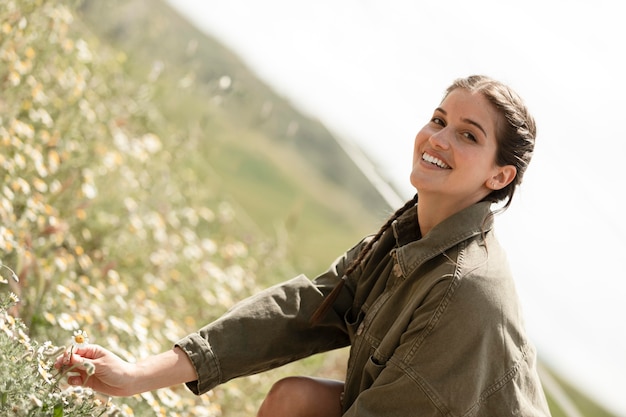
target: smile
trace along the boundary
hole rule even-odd
[[[422,159],[427,162],[431,164],[435,165],[443,169],[450,169],[451,167],[441,160],[424,152],[422,155]]]

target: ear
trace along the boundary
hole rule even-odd
[[[499,190],[505,187],[512,182],[515,178],[517,172],[516,167],[512,165],[501,166],[496,167],[496,173],[491,177],[487,179],[486,184],[487,188],[494,190]]]

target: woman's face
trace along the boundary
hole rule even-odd
[[[481,200],[493,190],[505,187],[515,177],[515,170],[513,166],[500,167],[496,165],[495,158],[497,147],[496,132],[501,117],[492,104],[480,93],[473,93],[461,88],[451,91],[435,111],[430,121],[420,130],[415,138],[411,182],[418,192],[421,204],[424,199],[435,198],[437,202],[458,211]]]

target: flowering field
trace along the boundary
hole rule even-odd
[[[84,330],[94,342],[102,344],[131,361],[168,349],[174,341],[216,317],[235,302],[258,289],[257,275],[286,269],[279,245],[244,230],[226,196],[200,192],[203,181],[191,170],[179,169],[186,163],[176,151],[180,145],[162,137],[165,122],[151,102],[157,73],[138,86],[124,74],[125,55],[78,34],[72,9],[58,1],[8,0],[0,4],[0,249],[1,253],[0,304],[0,415],[78,416],[83,415],[250,415],[279,372],[234,381],[200,397],[191,396],[182,385],[129,398],[102,398],[89,390],[67,387],[51,365],[55,356],[71,346],[75,332]],[[325,368],[327,359],[312,359],[294,367]]]

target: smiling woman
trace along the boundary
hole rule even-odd
[[[365,237],[312,281],[302,275],[268,289],[235,305],[224,316],[179,340],[172,350],[131,364],[96,344],[77,348],[73,355],[60,357],[55,366],[74,365],[83,373],[68,380],[72,384],[84,384],[110,395],[130,395],[183,382],[195,394],[202,394],[233,378],[257,373],[327,350],[350,346],[350,357],[345,382],[293,376],[276,382],[260,408],[258,416],[378,416],[447,415],[550,416],[537,371],[535,348],[526,335],[513,280],[504,253],[493,232],[492,202],[503,202],[507,207],[531,157],[534,144],[534,123],[521,100],[507,86],[481,75],[458,80],[449,88],[434,116],[416,136],[412,180],[418,194],[401,208],[372,236]],[[88,379],[85,363],[95,364],[95,373]]]

